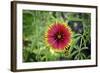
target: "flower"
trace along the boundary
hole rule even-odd
[[[53,25],[49,25],[51,26],[47,29],[45,37],[47,44],[51,47],[52,47],[53,50],[57,52],[60,52],[65,50],[65,48],[68,48],[71,42],[72,31],[71,30],[69,26],[64,23],[60,23],[56,22],[56,23],[51,24]]]

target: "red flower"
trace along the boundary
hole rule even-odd
[[[61,23],[55,23],[51,25],[48,29],[46,33],[46,38],[45,36],[47,44],[50,44],[48,45],[52,47],[54,51],[59,52],[60,51],[64,51],[64,49],[68,47],[70,45],[71,41],[71,37],[72,33],[70,27],[68,25]]]

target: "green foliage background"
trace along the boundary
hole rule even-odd
[[[89,13],[82,13],[66,12],[59,12],[43,11],[27,10],[23,10],[23,38],[22,36],[23,40],[23,62],[35,62],[46,61],[50,61],[67,60],[82,60],[91,59],[91,36],[90,38],[91,32],[91,14]],[[73,32],[72,37],[72,42],[68,49],[67,48],[65,52],[61,52],[59,53],[50,51],[50,47],[46,45],[44,37],[46,31],[49,25],[55,22],[56,21],[63,22],[69,25],[71,28]]]

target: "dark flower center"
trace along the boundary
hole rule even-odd
[[[57,33],[56,35],[55,33],[55,40],[59,41],[63,39],[63,35],[61,33]]]
[[[62,36],[59,34],[57,36],[58,39],[61,39]]]

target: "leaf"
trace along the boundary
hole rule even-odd
[[[81,53],[81,56],[84,58],[82,59],[86,59],[86,57],[84,53]]]
[[[70,54],[71,57],[78,53],[78,51],[76,50]]]
[[[82,37],[81,36],[81,34],[77,33],[79,34],[73,34],[72,38]]]
[[[81,51],[84,50],[88,49],[88,47],[83,47],[82,46]]]

